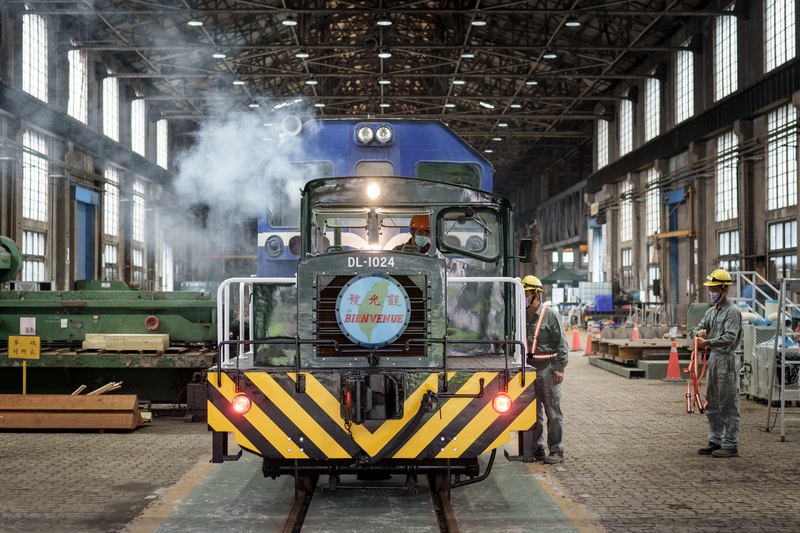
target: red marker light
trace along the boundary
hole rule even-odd
[[[500,414],[504,414],[509,412],[512,406],[512,402],[509,396],[505,394],[501,393],[495,396],[492,401],[492,404],[495,411]]]
[[[251,405],[251,401],[246,395],[240,394],[235,397],[232,401],[232,407],[234,411],[239,414],[244,414],[250,409]]]

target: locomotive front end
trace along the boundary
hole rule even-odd
[[[209,373],[209,425],[215,436],[215,462],[228,458],[224,440],[231,431],[240,447],[263,457],[264,475],[339,474],[445,472],[478,475],[478,456],[508,442],[511,431],[527,431],[537,419],[533,372],[525,372],[519,321],[503,306],[519,306],[521,285],[495,268],[505,260],[501,250],[508,247],[499,207],[485,201],[490,195],[454,186],[395,178],[372,179],[312,181],[304,196],[303,254],[293,286],[267,280],[262,288],[253,287],[254,330],[251,357]],[[460,241],[498,247],[493,261],[468,261],[465,255],[438,252],[445,230],[459,221],[460,228],[451,232]],[[417,216],[429,219],[430,244],[415,243],[407,231]],[[392,193],[391,201],[360,203],[357,192],[375,184]],[[497,336],[481,330],[498,326],[490,321],[504,322]],[[297,325],[295,329],[275,326],[280,317]],[[474,277],[490,263],[494,276]],[[282,314],[293,297],[296,316]],[[458,324],[467,324],[473,331],[467,335]],[[487,285],[478,291],[472,281]]]

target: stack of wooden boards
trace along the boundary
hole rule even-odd
[[[600,339],[593,342],[594,354],[598,357],[622,363],[633,364],[639,360],[668,360],[673,340],[667,339]],[[679,358],[689,358],[693,346],[692,341],[685,339],[676,339],[676,346]]]
[[[83,349],[96,350],[123,351],[123,350],[146,351],[154,351],[161,352],[167,349],[170,345],[169,334],[89,334],[87,333],[82,345]]]
[[[71,395],[18,394],[14,395],[0,395],[0,429],[51,429],[74,430],[132,430],[142,425],[144,421],[139,411],[139,403],[137,395]]]

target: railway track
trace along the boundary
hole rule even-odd
[[[458,527],[454,510],[449,499],[445,475],[429,476],[428,481],[429,495],[440,533],[458,533]],[[295,498],[280,533],[300,533],[309,510],[316,490],[317,477],[301,476],[296,485]],[[388,486],[384,487],[364,486],[362,490],[389,490],[397,487]],[[346,488],[359,488],[356,486],[350,486]],[[421,495],[417,497],[425,497]]]

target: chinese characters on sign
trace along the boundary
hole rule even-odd
[[[36,336],[9,336],[8,339],[9,346],[8,347],[9,358],[18,359],[34,359],[38,360],[40,357],[40,337]]]

